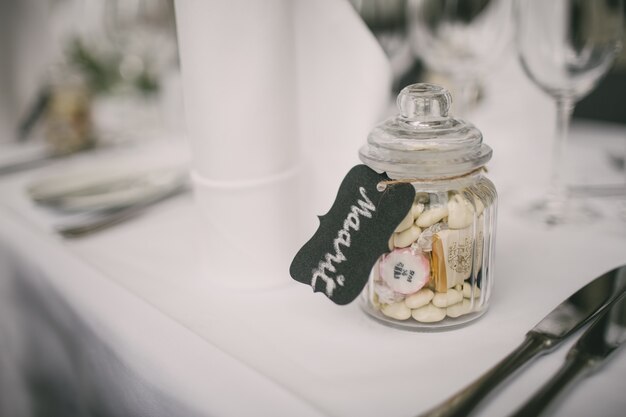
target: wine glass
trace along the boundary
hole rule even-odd
[[[555,100],[557,111],[556,132],[553,144],[551,188],[546,198],[530,208],[531,214],[537,215],[548,224],[573,223],[587,222],[599,215],[584,201],[569,199],[564,179],[566,143],[571,116],[576,102],[590,92],[611,66],[619,49],[623,30],[623,0],[519,0],[515,2],[516,44],[523,69],[532,81]]]
[[[407,17],[409,28],[409,39],[415,54],[421,58],[429,69],[451,78],[455,92],[455,115],[464,117],[477,97],[482,77],[509,45],[512,33],[511,0],[409,0],[407,6]]]

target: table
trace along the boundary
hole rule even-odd
[[[454,331],[430,333],[404,332],[382,326],[364,315],[355,304],[339,307],[289,279],[286,268],[284,286],[258,291],[234,291],[207,282],[198,261],[207,254],[198,253],[195,205],[191,195],[169,200],[128,223],[79,240],[64,241],[50,230],[50,216],[33,206],[22,191],[28,182],[71,165],[81,167],[111,157],[111,153],[79,155],[56,165],[0,178],[0,415],[25,416],[39,409],[55,410],[62,415],[87,415],[97,410],[101,415],[178,416],[412,416],[433,406],[480,375],[520,343],[525,333],[558,303],[594,277],[626,261],[626,226],[610,216],[594,225],[548,229],[519,218],[518,205],[537,192],[499,163],[493,173],[501,192],[495,269],[496,279],[490,311],[474,324]],[[602,372],[582,382],[557,412],[556,416],[621,415],[626,402],[620,387],[626,373],[626,355],[622,351]],[[479,415],[502,416],[513,410],[559,367],[573,339],[552,354],[538,360],[482,409]],[[113,156],[156,161],[186,157],[184,141],[153,141],[113,151]],[[573,131],[603,136],[621,136],[625,129],[584,123]],[[30,404],[28,395],[35,391],[40,399],[37,405]]]

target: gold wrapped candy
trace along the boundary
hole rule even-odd
[[[472,226],[467,228],[458,230],[446,229],[433,234],[431,260],[432,276],[431,285],[437,292],[444,292],[462,283],[471,276],[474,259],[478,265],[482,257],[482,244],[478,244],[475,251]]]

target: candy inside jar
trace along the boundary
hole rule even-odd
[[[483,268],[491,251],[493,236],[488,231],[493,229],[495,194],[489,192],[489,183],[481,185],[479,180],[476,185],[460,191],[455,190],[433,193],[418,193],[410,211],[389,239],[389,252],[381,256],[374,267],[367,287],[363,294],[367,310],[381,320],[412,320],[411,327],[420,327],[420,324],[458,325],[474,318],[484,311],[488,297],[488,287],[482,282]]]
[[[405,88],[398,97],[400,115],[386,121],[373,130],[360,153],[361,160],[378,172],[386,172],[392,182],[410,182],[417,192],[410,208],[389,239],[387,252],[380,256],[371,271],[369,281],[361,296],[361,304],[364,310],[379,321],[398,327],[421,329],[435,329],[461,325],[478,317],[487,310],[492,282],[492,270],[497,198],[495,187],[484,175],[484,164],[491,158],[491,149],[482,142],[482,135],[475,127],[461,120],[447,117],[451,99],[449,93],[441,87],[428,84],[417,84]]]

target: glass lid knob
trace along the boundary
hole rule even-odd
[[[407,121],[414,121],[440,119],[448,117],[448,112],[452,103],[452,98],[448,90],[440,86],[426,83],[420,83],[411,85],[404,88],[399,94],[397,98],[397,104],[400,111],[401,118]]]

